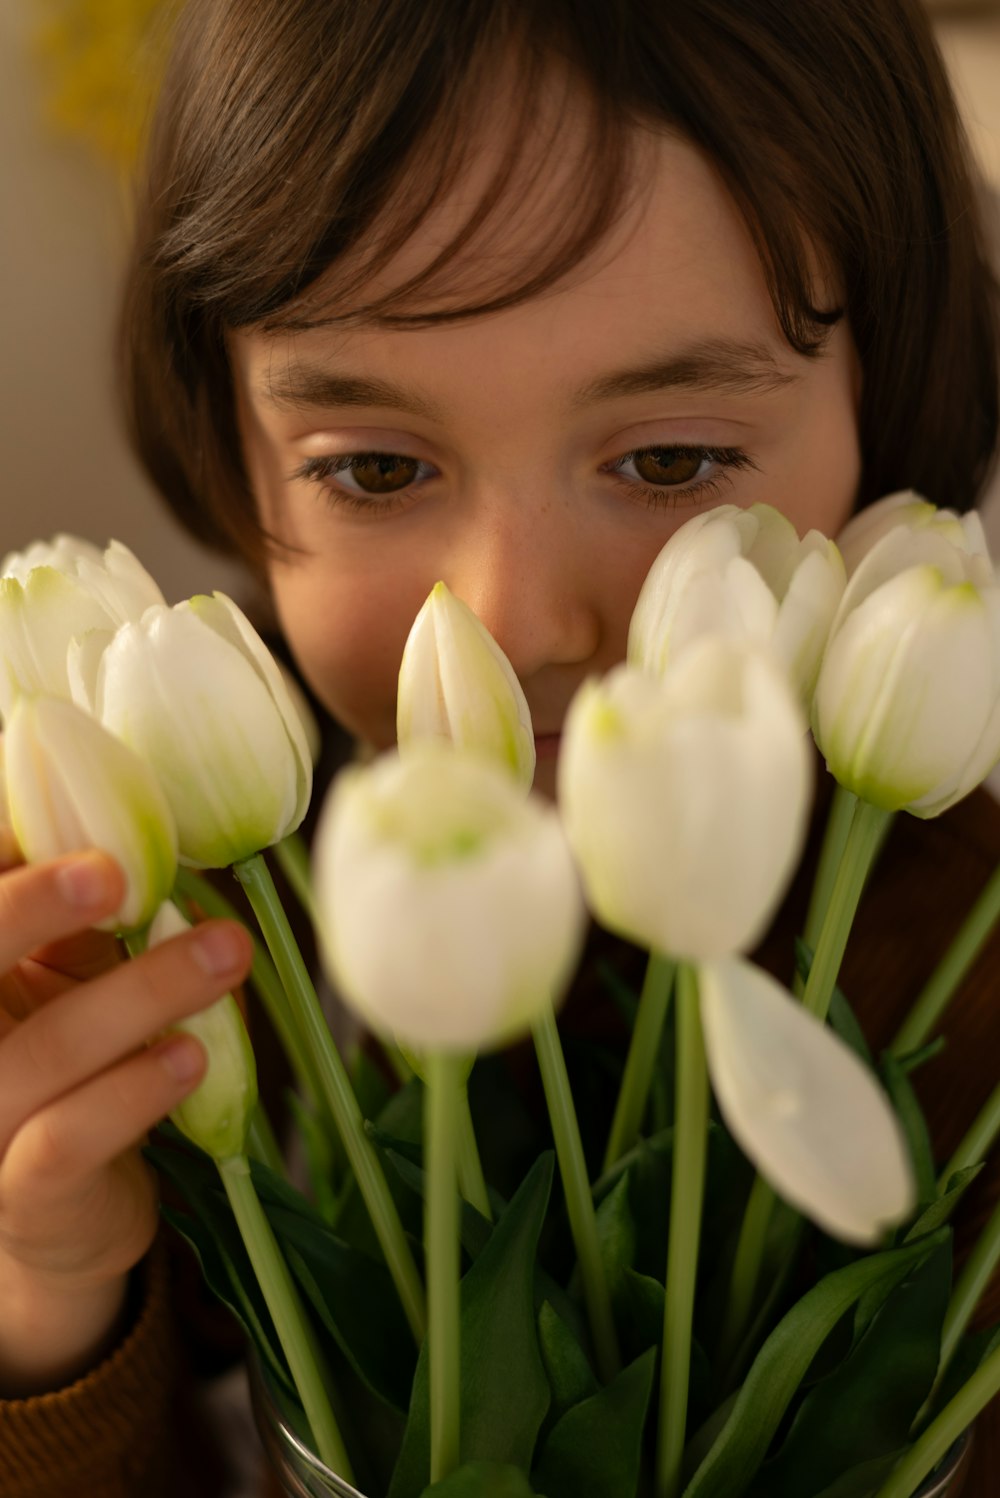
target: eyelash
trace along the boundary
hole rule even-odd
[[[756,470],[757,466],[745,451],[738,448],[675,444],[652,444],[631,450],[602,468],[627,489],[632,499],[644,499],[650,509],[678,508],[699,503],[718,492],[731,481],[729,474],[745,470]],[[307,457],[289,477],[313,483],[325,489],[330,504],[359,512],[383,515],[395,512],[410,499],[420,480],[401,489],[380,495],[337,489],[326,481],[356,464],[401,455],[378,451]],[[696,458],[716,464],[720,471],[711,477],[699,479],[684,486],[653,486],[623,477],[621,470],[629,463],[646,455],[669,453],[675,458]]]

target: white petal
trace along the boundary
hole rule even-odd
[[[325,806],[317,832],[314,867],[324,953],[332,978],[352,1006],[380,1031],[394,1033],[413,1048],[479,1049],[503,1044],[527,1028],[543,1007],[559,995],[578,953],[584,915],[576,874],[554,811],[531,796],[526,800],[505,771],[441,745],[423,744],[405,758],[387,754],[370,766],[340,775]]]
[[[223,867],[268,846],[289,831],[300,795],[301,768],[273,697],[248,657],[182,604],[173,609],[149,609],[140,624],[123,625],[105,652],[100,666],[98,700],[103,721],[154,766],[178,824],[182,861],[208,867]]]
[[[858,1244],[874,1244],[885,1230],[904,1219],[915,1205],[915,1187],[905,1142],[887,1097],[858,1057],[765,972],[743,960],[729,959],[700,965],[698,975],[707,1058],[714,1092],[726,1124],[743,1150],[780,1195],[834,1236]]]

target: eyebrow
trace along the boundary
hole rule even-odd
[[[702,393],[758,395],[772,393],[797,381],[800,376],[782,368],[766,345],[719,338],[703,340],[642,365],[602,375],[577,389],[570,403],[575,408],[623,397],[674,390]],[[266,403],[279,408],[387,407],[435,421],[443,420],[440,408],[416,393],[387,380],[339,373],[308,364],[297,364],[280,375],[270,372],[258,392]]]
[[[707,339],[681,349],[664,359],[655,359],[647,364],[602,376],[584,385],[575,395],[572,405],[581,406],[599,401],[672,389],[701,393],[736,394],[769,394],[796,382],[800,376],[782,368],[770,350],[764,344],[739,342],[727,339]]]

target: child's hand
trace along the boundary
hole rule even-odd
[[[213,921],[159,946],[136,961],[122,962],[114,939],[88,927],[112,913],[122,898],[122,874],[111,858],[95,852],[38,865],[5,868],[0,874],[0,1395],[22,1395],[63,1384],[99,1357],[122,1309],[127,1273],[148,1250],[158,1225],[155,1176],[138,1151],[145,1134],[197,1085],[204,1068],[204,1052],[189,1036],[146,1044],[177,1020],[206,1007],[245,977],[252,957],[248,934],[232,922]]]

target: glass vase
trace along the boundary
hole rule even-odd
[[[304,1443],[283,1414],[255,1360],[251,1359],[249,1365],[249,1381],[253,1410],[266,1455],[284,1493],[290,1498],[381,1498],[381,1495],[366,1495],[331,1471]],[[959,1498],[968,1468],[972,1447],[972,1430],[963,1433],[936,1469],[923,1483],[913,1498]]]

